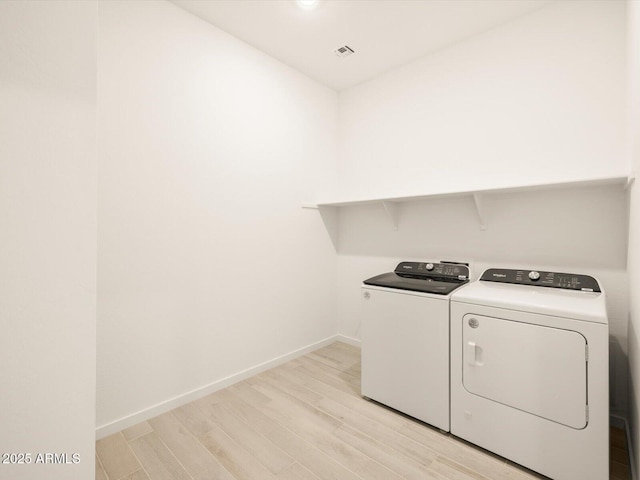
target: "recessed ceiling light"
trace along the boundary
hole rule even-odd
[[[296,2],[299,8],[306,10],[311,10],[316,8],[320,2],[320,0],[296,0]]]

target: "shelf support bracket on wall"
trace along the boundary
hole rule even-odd
[[[486,226],[484,220],[484,214],[483,201],[482,196],[478,193],[473,193],[473,198],[481,230],[486,230]]]
[[[629,187],[634,183],[635,179],[635,172],[632,172],[627,178],[625,186],[625,190],[630,188]]]
[[[397,203],[389,201],[382,201],[385,210],[392,223],[393,229],[398,231],[398,212],[399,208]]]

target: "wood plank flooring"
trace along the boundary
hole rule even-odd
[[[100,440],[96,444],[96,480],[107,480],[426,480],[529,480],[545,478],[447,434],[360,397],[360,350],[339,341],[328,346],[147,421]],[[624,436],[612,431],[612,459],[611,480],[628,480],[628,466],[625,462]]]

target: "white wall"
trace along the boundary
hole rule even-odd
[[[577,178],[626,173],[624,150],[625,90],[625,2],[568,1],[554,3],[549,6],[340,93],[340,198],[357,198],[371,196],[396,196]]]
[[[101,436],[139,419],[184,397],[236,373],[335,335],[335,251],[316,211],[301,209],[335,174],[336,93],[167,2],[100,2],[99,87],[99,122],[98,391],[97,418]]]
[[[626,22],[624,2],[559,2],[340,93],[339,198],[396,196],[588,178],[627,174],[625,150]],[[626,338],[628,307],[626,264],[627,237],[626,198],[622,187],[593,187],[589,188],[487,195],[484,202],[487,230],[481,232],[471,198],[441,198],[401,205],[398,231],[393,231],[381,205],[342,208],[339,215],[338,312],[340,334],[359,338],[359,283],[366,278],[393,269],[399,260],[422,259],[471,261],[476,277],[488,266],[534,267],[596,275],[608,293],[612,341],[613,387],[613,411],[626,412]]]
[[[630,189],[629,196],[630,209],[629,214],[629,235],[628,266],[630,290],[630,308],[628,338],[630,377],[629,395],[629,416],[631,431],[631,446],[630,451],[637,471],[640,466],[640,299],[638,293],[640,289],[640,252],[638,251],[640,243],[640,191],[636,180]],[[628,2],[628,17],[629,47],[628,51],[629,67],[629,97],[630,101],[629,118],[629,149],[631,167],[637,176],[640,171],[640,1],[635,0]]]
[[[0,299],[0,453],[31,453],[33,462],[28,465],[0,465],[0,479],[87,479],[94,477],[95,400],[96,204],[95,113],[96,104],[95,77],[97,17],[97,2],[42,2],[4,1],[0,4]],[[36,455],[45,453],[66,454],[64,461],[73,462],[72,454],[79,454],[80,464],[36,464]]]

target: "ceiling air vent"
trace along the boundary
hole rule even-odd
[[[353,49],[348,46],[345,45],[335,50],[334,52],[337,56],[342,57],[346,57],[354,53],[355,53]]]

